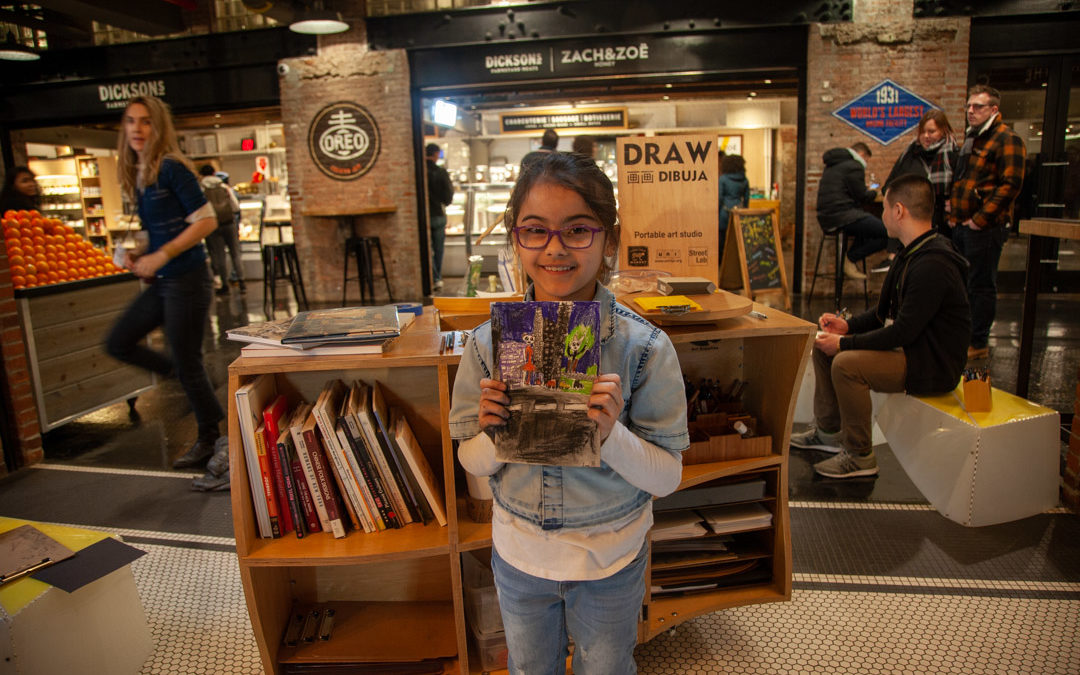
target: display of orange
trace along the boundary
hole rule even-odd
[[[25,276],[26,284],[29,285],[36,284],[38,280],[37,279],[36,275],[32,274],[28,274]]]
[[[11,272],[13,276],[18,275],[20,276],[25,275],[26,271],[25,267],[21,263],[16,265],[12,265]]]
[[[24,260],[23,256],[19,255],[13,255],[9,257],[9,263],[13,269],[17,266],[24,264]]]
[[[22,247],[15,245],[17,246],[8,246],[8,252],[9,256],[22,256],[24,253]]]
[[[34,242],[30,237],[26,236],[22,236],[20,239],[21,246],[25,249],[29,248],[33,248]]]
[[[15,287],[18,288],[25,286],[26,280],[23,275],[14,275],[12,278],[12,282]]]
[[[18,216],[17,210],[9,209],[4,212],[3,217],[4,219],[11,220],[16,219]]]

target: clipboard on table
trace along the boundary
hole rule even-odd
[[[22,578],[48,566],[74,556],[74,552],[31,525],[27,524],[0,534],[0,585]]]

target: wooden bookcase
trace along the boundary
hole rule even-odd
[[[325,533],[265,540],[258,537],[235,404],[229,406],[232,507],[241,578],[265,673],[280,673],[282,663],[293,661],[388,660],[416,658],[418,646],[448,650],[444,672],[480,673],[474,653],[470,659],[464,610],[460,552],[491,547],[491,524],[471,522],[465,510],[463,472],[456,463],[448,429],[450,396],[462,350],[440,355],[437,315],[430,309],[381,355],[363,356],[238,359],[229,368],[230,404],[237,388],[259,374],[274,373],[279,392],[289,392],[313,402],[325,382],[335,377],[383,384],[390,404],[402,408],[433,469],[441,470],[447,502],[448,527],[416,525],[372,534],[352,531],[342,540]],[[757,544],[749,555],[771,561],[771,576],[764,582],[672,598],[645,598],[638,637],[642,642],[693,617],[728,607],[791,598],[790,536],[787,503],[788,441],[796,394],[811,347],[815,325],[760,305],[754,307],[769,318],[738,317],[709,325],[666,328],[677,348],[685,372],[692,376],[739,378],[749,382],[743,399],[758,418],[758,432],[772,436],[772,452],[768,456],[684,467],[681,489],[739,475],[766,478],[767,498],[761,501],[773,514],[773,525],[751,534]],[[337,608],[333,640],[297,648],[283,647],[282,636],[291,610],[312,603]]]

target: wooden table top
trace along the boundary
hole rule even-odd
[[[1080,239],[1080,220],[1041,218],[1025,220],[1019,221],[1019,231],[1025,234],[1052,237],[1063,239]]]

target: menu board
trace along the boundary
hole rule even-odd
[[[743,288],[743,294],[756,300],[763,295],[773,294],[781,296],[787,309],[791,305],[775,209],[743,209],[737,208],[731,210],[726,242],[720,272],[721,288]]]

